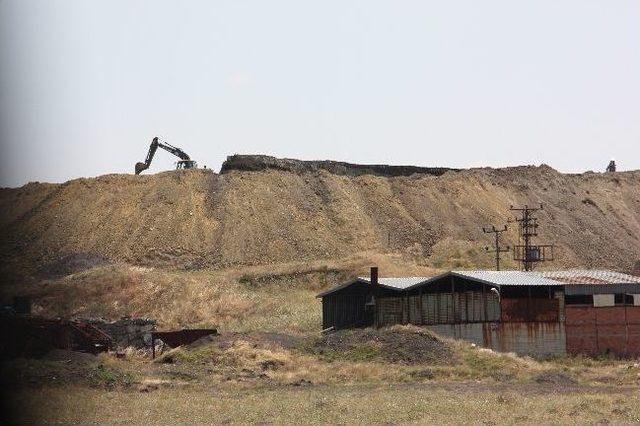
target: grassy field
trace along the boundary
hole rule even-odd
[[[494,352],[459,341],[444,339],[418,327],[399,326],[378,330],[341,331],[327,335],[320,335],[321,311],[316,295],[321,289],[365,272],[369,264],[385,265],[392,275],[402,259],[386,264],[384,258],[352,258],[328,265],[320,263],[261,266],[219,270],[182,271],[137,267],[124,264],[104,265],[58,278],[20,285],[19,292],[33,296],[35,314],[50,316],[102,316],[113,319],[126,315],[157,318],[160,329],[188,326],[215,326],[222,332],[218,337],[164,353],[154,362],[146,351],[127,350],[124,359],[106,353],[97,357],[60,352],[37,360],[20,359],[1,363],[6,402],[21,423],[134,423],[138,424],[247,423],[395,423],[516,424],[617,423],[640,422],[640,364],[635,361],[573,357],[539,360]],[[433,275],[428,266],[409,270],[415,275]],[[15,290],[7,286],[1,289],[6,297]]]
[[[389,329],[338,332],[329,337],[310,334],[303,336],[268,333],[227,333],[167,352],[154,361],[143,352],[129,351],[124,359],[106,353],[97,357],[62,351],[39,360],[18,360],[2,363],[2,376],[6,378],[7,402],[21,423],[133,423],[137,424],[268,423],[284,424],[317,423],[408,423],[509,424],[623,423],[640,422],[640,364],[630,361],[565,357],[545,361],[494,352],[457,341],[444,339],[418,328],[397,326]],[[425,348],[430,354],[421,356],[405,351],[408,345]]]
[[[81,387],[49,387],[17,393],[11,397],[25,422],[74,423],[200,424],[207,423],[286,423],[290,424],[311,423],[338,424],[405,423],[506,424],[631,423],[640,422],[640,400],[637,390],[626,388],[594,389],[583,387],[559,391],[548,385],[506,385],[463,383],[394,384],[364,384],[300,387],[275,387],[252,389],[234,389],[230,387],[200,386],[162,388],[154,392],[114,391]]]

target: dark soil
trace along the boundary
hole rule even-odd
[[[93,354],[82,352],[67,350],[57,349],[53,349],[43,356],[42,359],[48,361],[64,362],[68,363],[72,363],[76,365],[90,365],[97,362],[97,356]]]
[[[320,170],[325,170],[336,175],[357,176],[366,174],[389,177],[400,176],[410,176],[414,174],[424,174],[440,176],[449,171],[459,171],[459,169],[440,167],[430,167],[383,165],[365,165],[326,160],[322,161],[307,161],[292,159],[285,159],[262,155],[233,155],[227,157],[221,168],[220,174],[228,173],[233,170],[244,171],[259,171],[268,169],[298,173],[313,172]]]
[[[450,364],[455,362],[456,357],[452,348],[446,343],[426,330],[413,327],[393,327],[393,328],[377,330],[371,329],[342,330],[328,334],[314,340],[306,349],[315,354],[328,359],[352,358],[366,360],[382,360],[395,363],[410,364]]]
[[[91,253],[76,253],[74,254],[70,254],[50,263],[43,265],[38,271],[38,277],[46,279],[55,279],[59,278],[88,269],[109,264],[112,262],[109,259],[103,256]]]

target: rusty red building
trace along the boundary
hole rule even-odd
[[[406,324],[425,326],[442,335],[466,340],[499,351],[542,356],[581,353],[592,355],[611,354],[624,357],[640,355],[640,277],[604,270],[532,271],[452,271],[433,277],[377,278],[377,268],[372,268],[371,276],[355,279],[317,295],[322,299],[323,328],[344,328]]]

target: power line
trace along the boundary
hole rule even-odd
[[[500,233],[507,231],[507,227],[505,224],[503,229],[498,229],[492,224],[490,229],[483,227],[482,229],[484,233],[493,233],[495,236],[495,241],[494,248],[490,249],[489,247],[485,247],[485,250],[490,253],[495,253],[496,269],[498,272],[500,269],[500,264],[501,254],[509,251],[510,250],[509,246],[503,247],[500,246]]]
[[[530,207],[526,205],[523,207],[516,207],[510,206],[510,211],[515,211],[520,213],[520,217],[516,217],[515,220],[519,226],[520,244],[516,245],[513,250],[514,260],[522,262],[524,271],[531,271],[536,262],[550,261],[553,260],[553,245],[548,245],[532,244],[532,238],[538,236],[538,218],[534,216],[534,213],[544,209],[541,203],[538,207]]]

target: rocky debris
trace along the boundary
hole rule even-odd
[[[292,159],[284,159],[263,155],[233,155],[227,157],[221,168],[221,175],[233,170],[244,171],[260,171],[270,169],[298,173],[315,172],[319,170],[324,170],[337,175],[353,176],[372,175],[388,177],[405,176],[410,176],[414,174],[425,174],[439,176],[450,171],[460,171],[458,169],[439,167],[398,166],[392,165],[365,165],[326,160],[322,161],[307,161]]]
[[[156,330],[156,321],[148,318],[132,318],[126,317],[119,320],[110,322],[104,319],[97,319],[95,318],[83,320],[106,333],[113,339],[114,349],[124,349],[129,347],[140,348],[151,348],[151,332]]]

